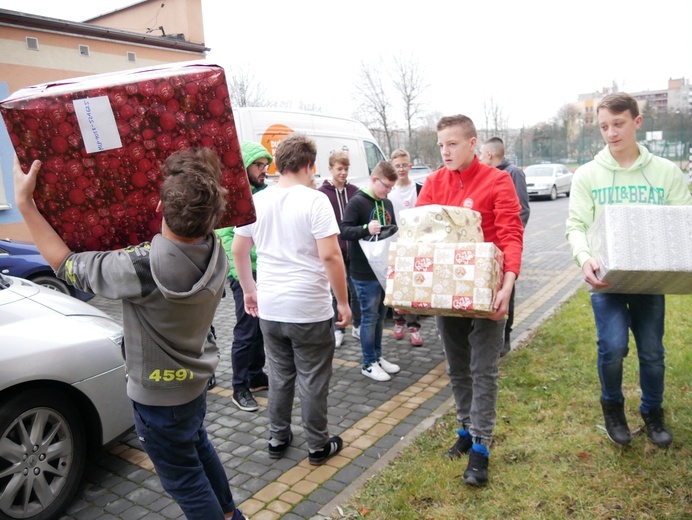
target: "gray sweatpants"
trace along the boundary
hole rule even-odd
[[[289,436],[296,381],[298,386],[301,403],[301,415],[309,449],[314,451],[323,449],[329,439],[327,414],[329,385],[332,373],[332,364],[335,348],[335,342],[333,330],[333,320],[304,324],[276,322],[260,319],[260,325],[264,338],[264,343],[269,371],[268,405],[270,422],[270,437],[285,442]]]
[[[496,409],[499,371],[498,367],[500,350],[503,344],[505,320],[494,321],[489,319],[450,317],[437,316],[436,323],[442,339],[447,365],[447,372],[449,376],[456,405],[457,420],[462,428],[468,430],[474,439],[479,438],[488,447],[492,440],[493,429],[496,423]]]

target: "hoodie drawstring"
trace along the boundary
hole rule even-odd
[[[344,220],[343,219],[345,207],[348,203],[348,195],[347,191],[345,187],[340,190],[335,187],[336,196],[339,208],[340,216],[340,221]],[[341,199],[343,195],[343,200]]]
[[[385,211],[384,202],[381,200],[378,201],[376,198],[375,203],[375,207],[377,219],[381,226],[385,226],[386,224]],[[379,202],[381,206],[379,210],[378,209],[378,202]]]

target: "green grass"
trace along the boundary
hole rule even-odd
[[[665,406],[667,421],[675,436],[672,446],[665,451],[654,447],[643,432],[635,435],[630,446],[622,448],[609,441],[602,428],[596,360],[595,332],[588,294],[582,290],[567,302],[558,313],[548,320],[525,345],[502,362],[497,424],[490,462],[490,482],[486,488],[476,489],[462,484],[467,459],[451,461],[441,456],[455,441],[456,420],[451,410],[364,487],[334,518],[462,520],[467,519],[670,519],[692,518],[692,460],[690,448],[692,421],[692,354],[688,342],[691,332],[690,296],[668,296],[665,344],[667,349]],[[639,398],[638,365],[633,339],[625,365],[624,388],[628,421],[633,432],[643,424],[637,410]]]

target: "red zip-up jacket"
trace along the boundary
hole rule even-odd
[[[494,243],[504,254],[504,272],[513,272],[518,276],[520,271],[523,246],[523,227],[520,217],[521,208],[514,185],[508,173],[482,163],[475,157],[469,168],[459,171],[453,171],[443,167],[427,177],[416,203],[416,207],[433,204],[464,207],[480,212],[482,219],[481,224],[485,241]]]

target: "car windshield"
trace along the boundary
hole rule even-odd
[[[525,175],[533,177],[551,177],[553,174],[553,166],[530,166],[525,169]]]

